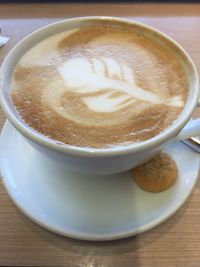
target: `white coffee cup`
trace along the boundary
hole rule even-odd
[[[33,147],[53,160],[66,165],[71,169],[82,173],[99,174],[112,174],[126,171],[144,162],[149,159],[174,139],[184,139],[193,136],[200,135],[200,119],[190,121],[192,113],[197,105],[198,100],[199,84],[197,71],[192,61],[187,53],[173,40],[166,35],[153,28],[131,20],[112,17],[82,17],[69,19],[54,23],[44,27],[30,34],[15,46],[6,57],[0,69],[0,94],[1,106],[9,121],[27,140]],[[119,147],[97,149],[84,147],[78,147],[61,144],[42,135],[33,130],[29,127],[17,116],[11,101],[10,92],[10,83],[13,70],[15,66],[24,53],[37,43],[46,38],[61,32],[86,25],[90,25],[94,19],[107,21],[120,22],[130,25],[137,25],[153,36],[172,48],[180,54],[187,73],[190,85],[188,97],[184,110],[176,121],[167,129],[158,135],[148,140],[135,144]]]

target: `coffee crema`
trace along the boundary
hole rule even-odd
[[[47,137],[63,143],[83,147],[104,148],[144,141],[157,135],[171,125],[177,119],[183,108],[188,94],[188,83],[186,74],[177,57],[168,49],[152,38],[144,35],[134,26],[109,26],[98,24],[70,30],[53,36],[39,43],[29,50],[21,59],[15,68],[12,79],[12,99],[18,113],[25,123],[35,130]]]

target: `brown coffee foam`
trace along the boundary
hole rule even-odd
[[[164,130],[168,123],[168,119],[171,115],[173,119],[177,111],[176,109],[172,110],[170,115],[166,107],[167,106],[157,105],[152,108],[145,110],[145,112],[139,115],[129,119],[129,122],[118,124],[114,126],[100,127],[88,127],[85,125],[80,125],[62,118],[59,116],[48,107],[44,107],[40,101],[39,93],[37,89],[32,96],[25,94],[26,88],[25,91],[20,94],[13,95],[16,107],[21,115],[23,113],[23,118],[26,122],[29,125],[39,132],[51,138],[67,144],[75,144],[78,146],[91,146],[91,144],[96,147],[101,147],[109,144],[113,145],[118,144],[123,144],[123,142],[139,141],[148,139],[152,137],[161,130]],[[33,101],[35,105],[30,105]],[[148,131],[149,127],[151,127],[151,131]],[[115,119],[119,121],[119,117]],[[168,117],[165,113],[168,112]]]
[[[70,113],[78,121],[75,121],[62,117],[57,113],[46,103],[42,102],[42,91],[52,82],[59,78],[57,70],[57,66],[52,65],[25,67],[18,65],[15,70],[12,94],[14,104],[23,120],[31,127],[44,135],[61,142],[78,146],[97,147],[102,147],[118,145],[146,140],[158,134],[169,126],[177,117],[180,113],[182,109],[168,106],[164,104],[156,104],[153,106],[141,101],[137,101],[137,105],[133,104],[126,107],[115,112],[107,113],[100,113],[89,110],[85,104],[81,101],[82,95],[70,91],[62,95],[60,105]],[[58,45],[58,50],[63,60],[75,56],[84,56],[90,59],[105,56],[116,58],[121,62],[129,62],[133,67],[137,84],[146,90],[157,93],[161,92],[165,96],[173,96],[180,95],[186,100],[188,83],[186,79],[186,75],[178,62],[169,52],[154,41],[136,33],[125,32],[118,29],[102,28],[93,28],[89,27],[77,31],[61,41]],[[113,92],[113,97],[116,97],[121,93],[117,92]],[[93,92],[88,95],[97,95],[102,92]],[[113,88],[103,88],[106,92]],[[88,96],[87,92],[84,96]]]
[[[91,35],[91,27],[81,29],[64,39],[58,44],[58,51],[65,57],[72,55],[78,56],[82,55],[88,58],[100,58],[103,56],[113,57],[122,62],[129,62],[132,66],[136,75],[137,85],[149,91],[155,92],[159,92],[161,86],[163,91],[166,91],[166,95],[177,95],[182,85],[184,89],[188,84],[180,64],[170,51],[161,47],[159,43],[145,37],[138,33],[129,32],[129,27],[126,32],[116,28],[116,29],[104,27],[94,27]],[[180,92],[183,97],[186,97],[187,93]],[[149,69],[151,72],[149,75]]]

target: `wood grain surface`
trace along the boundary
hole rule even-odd
[[[16,208],[9,198],[1,183],[0,186],[0,265],[9,266],[77,266],[94,267],[98,266],[103,267],[138,267],[200,267],[200,183],[199,180],[191,196],[184,205],[175,215],[159,226],[143,234],[127,239],[111,242],[85,242],[62,237],[45,230],[33,223]],[[181,5],[175,4],[63,4],[0,4],[0,26],[3,34],[11,38],[7,45],[0,49],[0,64],[8,52],[19,40],[36,29],[42,26],[65,17],[92,15],[106,15],[130,17],[135,20],[140,21],[157,28],[168,34],[177,41],[189,52],[200,73],[200,5],[196,4]],[[1,111],[0,116],[0,126],[2,127],[5,119]],[[196,116],[200,116],[200,111],[196,110]]]

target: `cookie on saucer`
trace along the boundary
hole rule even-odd
[[[170,156],[163,152],[161,152],[144,164],[140,166],[133,169],[132,171],[133,177],[137,185],[142,189],[146,191],[153,192],[161,192],[169,188],[173,185],[174,185],[177,179],[178,175],[178,169],[175,162]]]

